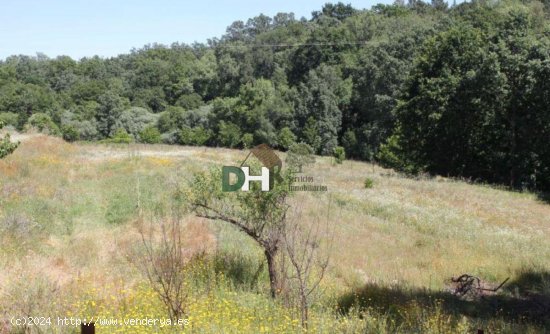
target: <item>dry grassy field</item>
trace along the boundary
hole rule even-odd
[[[443,178],[408,178],[371,164],[349,161],[337,166],[329,157],[317,157],[314,165],[307,167],[306,173],[329,188],[324,193],[302,192],[292,197],[292,204],[305,212],[305,221],[328,220],[334,233],[328,272],[312,311],[312,332],[397,332],[468,333],[478,328],[505,333],[542,332],[549,330],[550,270],[550,204],[533,194],[515,192]],[[7,315],[48,316],[86,315],[159,316],[161,308],[142,277],[127,258],[139,238],[136,221],[138,207],[149,213],[168,202],[179,182],[210,165],[238,165],[247,155],[246,151],[223,149],[173,146],[69,144],[57,138],[38,135],[21,138],[23,144],[12,154],[0,162],[0,333],[18,332],[9,323]],[[226,225],[189,216],[185,218],[187,248],[194,252],[204,252],[220,260],[204,261],[203,273],[225,271],[226,275],[197,281],[189,311],[190,326],[186,333],[299,332],[297,313],[267,298],[268,283],[265,271],[253,282],[252,274],[262,261],[261,253],[250,240]],[[466,301],[447,293],[450,278],[466,273],[476,276],[491,286],[510,278],[501,290],[478,301]],[[98,333],[151,331],[138,326],[117,328],[99,327]],[[76,332],[76,328],[51,326],[41,331],[55,333]],[[365,188],[365,178],[372,179],[372,187]],[[233,274],[228,268],[240,269],[240,275]],[[216,261],[227,264],[222,269]]]

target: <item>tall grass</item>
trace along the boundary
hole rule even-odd
[[[481,327],[490,333],[532,333],[550,330],[550,324],[531,307],[529,295],[542,310],[547,306],[550,282],[550,206],[532,194],[512,192],[443,178],[408,179],[381,168],[354,161],[344,161],[342,165],[332,165],[330,158],[317,158],[317,164],[304,169],[305,174],[313,176],[316,184],[326,184],[329,190],[326,194],[300,193],[293,198],[303,209],[309,222],[319,218],[317,203],[333,201],[332,219],[334,239],[329,270],[321,288],[322,294],[312,307],[311,331],[329,333],[468,333]],[[98,314],[122,317],[131,316],[161,317],[162,309],[137,271],[129,266],[125,257],[139,241],[136,222],[139,212],[159,214],[167,210],[177,185],[195,171],[205,169],[211,164],[236,164],[247,155],[237,150],[137,145],[116,146],[69,144],[54,138],[38,136],[23,142],[14,154],[0,161],[0,308],[0,319],[24,307],[39,315]],[[191,333],[225,332],[288,333],[299,331],[299,316],[294,310],[266,297],[269,286],[261,252],[251,240],[228,225],[187,217],[186,240],[188,249],[201,251],[208,245],[207,256],[193,269],[196,276],[189,316]],[[463,273],[474,274],[488,282],[498,282],[511,276],[510,284],[491,300],[505,311],[496,312],[491,303],[464,303],[445,292],[448,279]],[[151,332],[151,328],[100,328],[98,332]],[[44,332],[66,332],[70,329],[52,328]],[[503,314],[513,306],[522,312]],[[365,178],[372,181],[370,187],[365,187]]]

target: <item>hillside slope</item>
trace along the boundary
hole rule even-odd
[[[510,276],[513,280],[528,272],[550,272],[550,206],[532,194],[511,192],[442,178],[410,179],[373,165],[350,160],[336,166],[328,157],[317,157],[315,164],[306,168],[304,174],[313,177],[314,183],[326,185],[328,192],[303,192],[294,194],[293,204],[305,212],[307,219],[328,218],[335,231],[328,277],[323,284],[337,295],[371,284],[383,287],[399,286],[404,288],[442,290],[450,277],[469,272],[489,282],[499,282]],[[14,154],[0,161],[0,241],[0,282],[45,278],[73,292],[77,278],[104,291],[114,282],[124,282],[118,289],[132,286],[140,278],[126,262],[127,250],[140,239],[135,222],[137,215],[136,203],[140,201],[146,210],[166,201],[172,194],[173,187],[185,177],[212,164],[238,165],[247,155],[246,151],[197,147],[134,145],[113,146],[92,144],[68,144],[59,139],[45,136],[33,136],[23,141]],[[188,217],[188,247],[209,251],[223,249],[254,258],[258,251],[250,241],[229,228]],[[367,177],[373,180],[373,187],[365,190],[364,182]],[[0,285],[0,292],[6,292],[10,284]]]

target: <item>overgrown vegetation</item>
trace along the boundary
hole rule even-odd
[[[4,136],[5,137],[0,139],[0,159],[12,153],[16,149],[19,144],[17,143],[13,143],[10,141],[10,137],[8,133]],[[4,123],[0,120],[0,129],[4,128]]]
[[[171,214],[184,199],[173,198],[194,175],[209,174],[209,169],[243,160],[247,152],[224,149],[162,146],[70,144],[56,138],[41,136],[27,138],[14,153],[0,160],[0,307],[7,314],[40,314],[46,316],[97,316],[121,318],[171,318],[154,285],[164,280],[147,278],[147,268],[160,273],[183,270],[185,275],[171,282],[184,282],[183,317],[189,319],[188,332],[300,333],[303,322],[310,332],[359,333],[446,333],[467,332],[538,333],[548,331],[549,241],[547,222],[550,207],[532,194],[511,192],[442,178],[404,178],[378,166],[349,160],[345,166],[333,164],[333,157],[317,157],[314,166],[304,165],[304,172],[327,184],[331,193],[294,193],[287,204],[302,211],[286,224],[288,234],[282,234],[277,269],[280,273],[278,298],[272,300],[269,272],[263,249],[254,240],[226,222],[196,218],[193,214],[183,214],[176,220]],[[498,284],[510,276],[510,280],[497,293],[478,300],[465,300],[449,292],[448,279],[466,272],[483,279],[485,284]],[[146,326],[98,326],[98,333],[131,333],[170,332],[173,328],[153,328]],[[7,333],[25,330],[7,323],[0,314],[0,328]],[[361,189],[366,177],[374,181],[376,191]],[[307,295],[322,274],[327,254],[330,260],[317,289]],[[324,230],[328,224],[330,238],[314,229]],[[128,255],[133,253],[135,266],[128,264]],[[309,280],[297,278],[309,270]],[[152,250],[152,261],[147,261],[147,249]],[[237,204],[233,196],[225,203]],[[170,263],[169,257],[183,260]],[[67,331],[66,327],[51,330]]]
[[[482,329],[489,333],[537,333],[550,331],[550,208],[544,197],[530,192],[512,192],[485,184],[471,184],[471,180],[502,184],[515,189],[550,190],[550,85],[550,31],[548,2],[510,0],[499,2],[475,1],[449,7],[443,0],[400,2],[360,11],[345,4],[328,4],[305,20],[286,12],[232,23],[223,37],[199,44],[150,45],[119,57],[82,59],[12,56],[0,62],[0,125],[44,133],[17,134],[23,143],[12,143],[8,134],[0,140],[0,333],[57,333],[77,330],[69,327],[12,326],[9,315],[122,319],[150,318],[186,321],[182,327],[96,324],[101,333],[217,333],[470,333]],[[271,191],[263,191],[254,182],[249,192],[222,192],[220,166],[238,164],[247,154],[240,149],[264,143],[279,149],[286,163],[282,178]],[[475,277],[479,290],[467,296],[455,293],[451,276]],[[290,183],[323,182],[329,192],[290,192]],[[447,176],[427,177],[425,172]]]

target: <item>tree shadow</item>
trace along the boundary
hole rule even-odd
[[[547,204],[550,204],[550,192],[540,192],[538,193],[537,194],[537,198],[541,201]]]
[[[249,291],[257,291],[261,289],[261,281],[268,281],[267,274],[268,276],[264,261],[258,260],[252,256],[244,256],[233,252],[221,251],[217,251],[213,257],[214,271],[219,274],[223,274],[233,286],[235,289],[243,289]]]
[[[369,284],[355,291],[350,292],[340,297],[338,301],[339,310],[345,315],[352,309],[374,309],[399,319],[400,315],[399,310],[407,309],[413,304],[417,305],[424,309],[433,307],[437,304],[447,315],[466,316],[483,320],[500,319],[517,323],[524,323],[542,327],[546,330],[550,330],[550,272],[544,271],[529,271],[521,274],[514,280],[507,283],[497,293],[490,295],[484,295],[478,298],[469,300],[455,295],[450,291],[437,291],[425,289],[410,289],[394,286],[390,287],[373,284]]]

